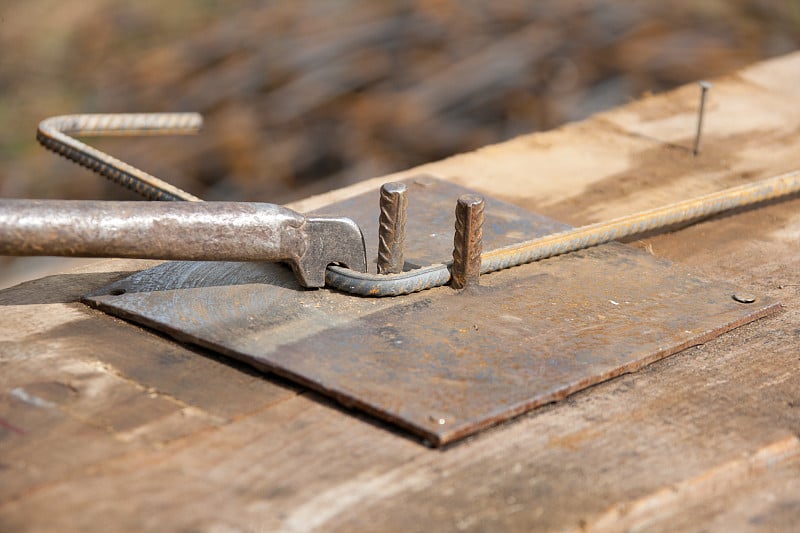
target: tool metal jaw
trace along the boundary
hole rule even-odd
[[[290,262],[296,277],[301,284],[306,287],[321,287],[325,285],[325,274],[328,265],[337,264],[359,272],[367,272],[366,248],[362,229],[352,220],[345,217],[307,217],[304,226],[304,240],[307,245],[304,253],[295,260]]]
[[[255,366],[410,431],[434,446],[444,445],[614,376],[640,368],[686,347],[704,343],[730,329],[781,309],[775,300],[747,288],[701,279],[681,267],[619,242],[563,254],[564,250],[593,242],[590,236],[611,231],[606,227],[581,230],[449,182],[423,176],[405,179],[409,216],[406,219],[406,247],[402,250],[404,271],[378,275],[376,258],[385,250],[398,249],[390,236],[402,234],[394,216],[378,217],[375,189],[320,208],[319,215],[346,214],[366,233],[369,273],[357,273],[341,266],[328,266],[325,285],[332,290],[299,291],[291,271],[272,264],[169,261],[92,289],[82,301],[113,315]],[[294,259],[300,272],[310,272],[305,266],[362,260],[360,235],[349,221],[321,223],[310,213],[286,238],[300,237],[306,248]],[[457,284],[416,293],[437,274],[437,287],[458,278]],[[533,264],[520,264],[543,248],[550,258]],[[372,298],[351,296],[394,296],[390,292],[399,283],[410,290],[395,292],[398,297]],[[387,238],[370,239],[385,227],[392,229]],[[513,266],[483,274],[487,265]],[[540,245],[519,244],[521,235]]]
[[[338,264],[360,272],[366,272],[366,255],[363,235],[358,225],[350,219],[339,217],[308,217],[282,206],[264,203],[212,202],[130,202],[39,200],[0,200],[0,255],[41,256],[108,257],[208,261],[252,261],[289,263],[299,283],[305,287],[322,287],[325,283],[325,272],[328,264]]]
[[[350,218],[304,215],[276,205],[206,202],[67,136],[71,133],[192,131],[199,126],[199,115],[170,115],[79,116],[50,118],[40,126],[39,139],[45,146],[151,198],[186,201],[163,203],[28,201],[0,200],[0,255],[56,255],[174,259],[91,291],[82,301],[101,310],[277,374],[406,429],[438,447],[615,376],[626,373],[781,309],[778,302],[722,282],[709,282],[642,251],[610,241],[711,216],[724,211],[796,194],[800,189],[800,171],[576,229],[451,183],[424,176],[382,186],[379,218],[370,192],[325,207],[323,213],[346,213]],[[286,269],[252,262],[288,262],[301,286],[337,289],[299,292]],[[374,272],[367,272],[366,256],[377,257]],[[360,227],[379,239],[366,244]],[[449,283],[453,289],[416,294]],[[382,299],[352,298],[351,294],[373,297],[402,296]]]

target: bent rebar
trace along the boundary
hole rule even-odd
[[[151,200],[200,201],[200,199],[162,180],[71,137],[70,135],[156,135],[197,133],[202,126],[202,116],[197,113],[134,113],[132,114],[79,114],[50,117],[40,122],[37,131],[37,139],[42,146],[95,172],[122,186],[134,191]]]
[[[724,212],[800,193],[800,170],[607,221],[591,224],[482,253],[481,275],[613,241],[626,237],[695,221]],[[203,201],[186,192],[67,136],[66,132],[78,134],[140,134],[183,133],[197,131],[202,123],[200,115],[193,113],[167,114],[70,115],[48,119],[41,123],[37,137],[44,146],[153,199]],[[377,297],[404,295],[445,285],[451,280],[451,261],[396,274],[377,274],[362,273],[335,265],[328,266],[326,273],[326,286],[355,295]]]

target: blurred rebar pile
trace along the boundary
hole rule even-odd
[[[40,56],[7,61],[0,78],[6,121],[0,134],[0,195],[75,198],[131,198],[129,193],[109,186],[32,145],[37,121],[48,115],[73,112],[200,111],[206,118],[206,130],[197,138],[89,140],[108,151],[205,199],[258,200],[281,202],[497,142],[522,133],[551,128],[642,95],[733,70],[760,58],[790,50],[800,45],[800,1],[773,3],[754,0],[653,2],[556,0],[487,2],[434,0],[366,2],[206,2],[181,0],[168,6],[151,0],[134,3],[88,0],[89,6],[67,12],[49,8],[53,3],[35,0],[0,22],[0,46],[25,53],[28,40]],[[28,24],[33,31],[21,31],[18,24]],[[38,81],[47,87],[24,87]],[[39,105],[29,99],[43,95]]]

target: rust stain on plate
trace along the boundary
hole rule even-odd
[[[307,291],[298,286],[288,268],[276,264],[184,262],[166,263],[114,283],[84,298],[86,302],[110,313],[167,333],[181,341],[197,344],[283,376],[406,429],[438,446],[461,438],[592,385],[643,366],[778,310],[779,303],[763,298],[746,305],[731,298],[738,288],[723,282],[702,280],[680,267],[624,245],[614,243],[482,276],[480,286],[459,292],[443,287],[407,296],[381,299],[360,298],[325,289]],[[455,200],[468,189],[432,178],[409,180],[406,268],[444,261],[451,257]],[[564,224],[487,197],[484,251],[566,228]],[[377,256],[378,191],[331,205],[319,212],[354,217],[367,235],[369,257]]]

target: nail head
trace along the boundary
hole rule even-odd
[[[747,293],[736,293],[731,297],[738,302],[747,304],[756,302],[756,297],[754,295]]]

